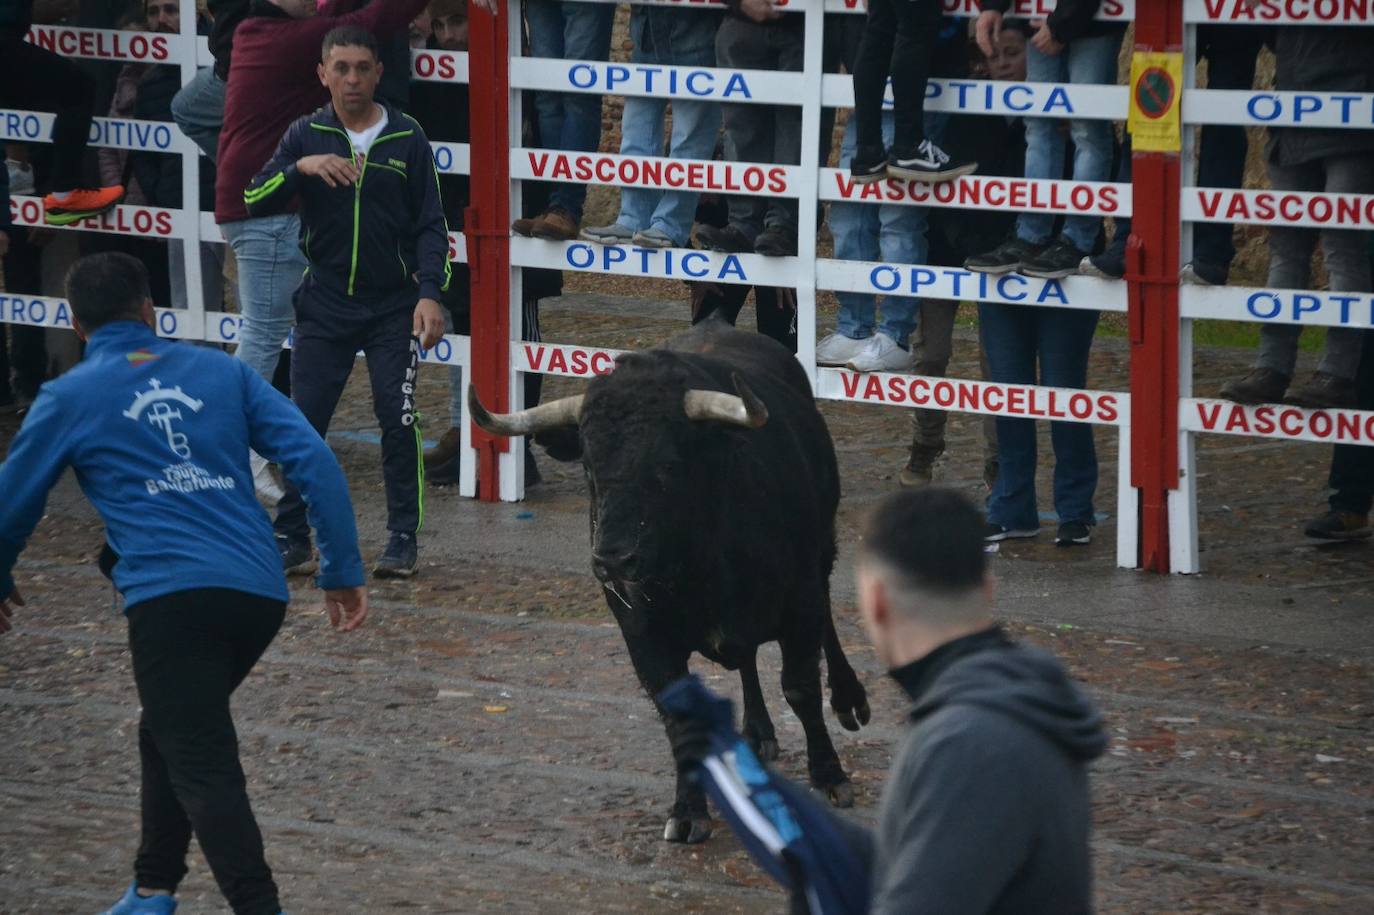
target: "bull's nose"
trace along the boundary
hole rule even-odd
[[[631,580],[637,563],[637,554],[633,551],[626,552],[603,552],[593,553],[593,559],[592,564],[594,576],[600,581],[605,582],[616,580]]]

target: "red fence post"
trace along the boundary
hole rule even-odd
[[[1128,313],[1131,353],[1131,437],[1132,483],[1140,492],[1139,568],[1159,572],[1170,571],[1168,492],[1178,487],[1179,315],[1178,275],[1180,266],[1180,152],[1141,151],[1138,138],[1133,153],[1133,201],[1132,233],[1127,250]],[[1136,53],[1181,52],[1184,43],[1183,0],[1147,0],[1136,5],[1135,46]],[[1150,90],[1132,80],[1132,106],[1140,93]],[[1176,112],[1182,85],[1176,81],[1172,103]]]
[[[471,379],[488,408],[501,413],[509,409],[510,300],[509,59],[507,15],[520,15],[519,3],[511,0],[494,16],[473,3],[470,16],[469,63],[470,161],[481,165],[471,169],[470,201],[463,217],[471,282]],[[471,439],[478,454],[478,497],[485,502],[499,499],[499,454],[510,447],[507,439],[494,437],[474,426]]]

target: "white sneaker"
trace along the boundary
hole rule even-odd
[[[871,337],[856,339],[837,333],[832,333],[818,343],[816,349],[816,363],[821,366],[841,367],[847,365],[850,360],[858,356],[869,344]]]
[[[852,370],[860,372],[894,372],[907,371],[911,368],[913,359],[910,350],[902,349],[894,340],[883,333],[876,333],[868,342],[863,350],[849,361],[847,365]]]
[[[271,465],[267,460],[256,453],[250,451],[250,466],[252,470],[254,486],[258,497],[270,506],[276,506],[284,497],[285,493],[273,474]]]
[[[9,181],[9,190],[12,195],[32,195],[35,190],[35,183],[32,169],[29,164],[7,158],[6,163]]]

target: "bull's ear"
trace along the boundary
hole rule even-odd
[[[575,427],[563,427],[540,431],[533,436],[535,442],[544,448],[549,457],[561,462],[572,462],[581,460],[583,452],[579,429]]]
[[[638,364],[642,366],[646,366],[652,364],[652,358],[645,353],[638,351],[629,351],[621,353],[615,357],[615,362],[617,366],[630,365]]]

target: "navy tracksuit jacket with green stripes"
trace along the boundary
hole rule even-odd
[[[384,104],[386,124],[360,162],[331,104],[288,127],[272,159],[243,192],[249,215],[256,218],[285,210],[293,198],[301,200],[302,248],[310,265],[295,298],[296,326],[293,339],[292,398],[321,435],[325,434],[359,350],[365,351],[376,415],[382,430],[383,469],[388,505],[388,530],[409,533],[417,532],[423,520],[423,473],[421,435],[413,400],[419,345],[412,335],[413,311],[419,298],[438,299],[450,280],[447,232],[431,148],[420,126],[410,117]],[[333,153],[361,165],[361,176],[355,184],[330,188],[322,178],[301,176],[295,165],[301,157]],[[289,486],[275,523],[278,534],[308,538],[308,524],[300,494]]]

